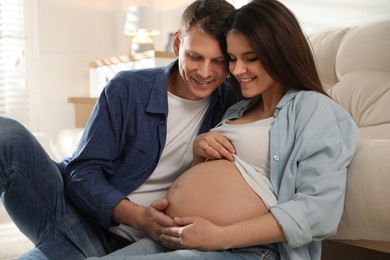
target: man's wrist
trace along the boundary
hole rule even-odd
[[[146,218],[145,213],[145,208],[130,201],[131,210],[132,214],[129,217],[131,221],[130,226],[140,230],[144,230],[145,222]]]
[[[113,220],[118,223],[119,223],[133,227],[137,229],[142,229],[143,224],[144,220],[144,209],[143,207],[136,204],[127,199],[122,199],[117,205],[114,209],[113,214]]]

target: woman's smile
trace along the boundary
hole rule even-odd
[[[241,83],[247,83],[252,81],[257,77],[251,77],[249,78],[240,78],[239,81]]]

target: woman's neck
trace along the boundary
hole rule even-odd
[[[286,90],[280,86],[279,85],[273,87],[268,90],[270,91],[266,91],[261,94],[261,97],[258,102],[254,105],[253,112],[252,111],[254,117],[260,119],[268,118],[273,116],[277,105],[286,92]]]

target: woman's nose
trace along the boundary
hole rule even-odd
[[[244,63],[238,60],[234,63],[233,68],[230,68],[230,70],[233,74],[234,75],[238,75],[242,74],[246,72],[246,68]]]

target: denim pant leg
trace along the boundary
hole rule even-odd
[[[231,250],[215,251],[207,252],[195,250],[176,250],[172,251],[158,244],[149,238],[144,238],[128,246],[101,258],[88,258],[88,260],[104,259],[111,260],[147,260],[151,259],[156,260],[171,260],[194,259],[205,260],[203,259],[214,260],[234,260],[238,259],[257,260],[279,260],[279,255],[277,251],[276,245],[267,246],[261,247],[261,246]]]
[[[102,256],[112,251],[106,243],[105,236],[101,228],[90,221],[76,210],[70,202],[65,199],[63,179],[55,164],[49,157],[34,137],[22,125],[11,119],[0,117],[0,192],[5,208],[17,226],[37,247],[23,257],[27,259],[83,259],[88,256]]]

